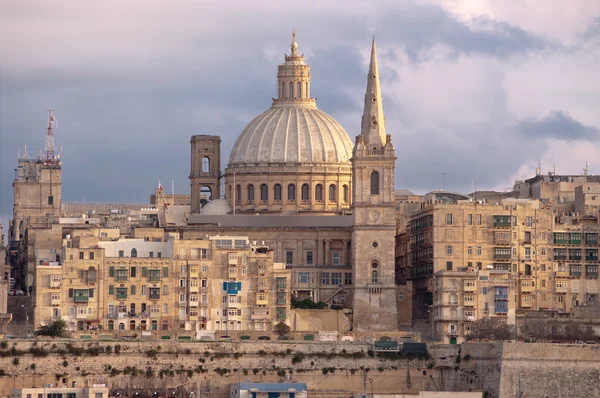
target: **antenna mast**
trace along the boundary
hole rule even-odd
[[[585,163],[585,168],[583,169],[585,177],[586,176],[588,175],[589,168],[589,164],[587,160]]]
[[[55,163],[56,159],[55,158],[54,131],[53,130],[54,126],[53,126],[55,119],[52,114],[52,110],[48,110],[49,114],[49,120],[46,135],[45,157],[43,161],[50,163]]]

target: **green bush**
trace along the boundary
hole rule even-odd
[[[20,362],[19,360],[20,359],[15,357],[12,362],[12,363],[14,366],[18,366]]]
[[[54,321],[47,325],[42,326],[37,330],[35,334],[39,336],[60,337],[67,337],[68,333],[67,332],[67,325],[65,321],[61,319]]]
[[[327,304],[321,301],[319,302],[315,302],[308,298],[303,300],[299,300],[295,297],[291,297],[291,305],[292,309],[324,309],[328,307]]]

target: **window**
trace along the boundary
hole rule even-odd
[[[132,259],[133,257],[137,257],[137,251],[134,247],[131,251],[131,255]]]
[[[330,283],[330,273],[328,272],[322,272],[321,275],[322,280],[321,284],[324,285],[329,285]]]
[[[352,285],[352,273],[347,273],[349,272],[345,273],[344,274],[344,284],[347,285]]]
[[[333,251],[332,253],[333,265],[339,265],[340,263],[340,252],[338,251]]]
[[[332,184],[329,187],[329,201],[335,202],[336,200],[336,186]]]
[[[251,184],[249,184],[247,188],[248,200],[249,202],[253,202],[254,200],[254,186]]]
[[[483,295],[487,295],[488,291],[487,293],[487,287],[483,287],[482,289],[482,293]]]
[[[288,265],[292,265],[293,263],[294,252],[292,251],[286,251],[286,264]]]
[[[349,186],[345,185],[343,187],[343,202],[346,203],[348,202],[348,187]]]
[[[168,291],[169,291],[168,285],[164,285],[163,288],[163,295],[168,295]]]
[[[118,257],[122,257],[120,258],[124,257],[124,250],[119,250]]]
[[[477,214],[476,219],[477,226],[478,225],[482,225],[482,216],[481,214]]]
[[[323,199],[323,188],[321,184],[317,184],[315,188],[315,200],[318,201],[322,201]]]
[[[546,249],[544,248],[541,249],[541,254],[542,256],[546,256]]]
[[[168,304],[164,303],[163,306],[163,314],[168,314]]]
[[[482,248],[481,246],[477,246],[477,256],[481,256],[482,254]]]
[[[301,197],[302,201],[308,201],[309,199],[309,188],[308,184],[303,184],[301,188]]]
[[[89,252],[89,259],[92,260],[94,259],[94,252]]]
[[[371,282],[374,283],[378,283],[378,272],[377,270],[373,270],[371,273]]]
[[[452,225],[452,214],[450,213],[448,214],[446,214],[446,225]]]
[[[282,188],[280,184],[275,184],[274,189],[274,200],[279,201],[283,200],[282,199]]]
[[[472,214],[468,214],[467,219],[467,223],[468,225],[472,225],[473,223],[473,216]]]
[[[446,255],[451,255],[453,254],[453,250],[452,246],[448,245],[450,246],[446,246]]]
[[[137,269],[135,266],[132,266],[130,269],[130,277],[134,278],[136,277]]]
[[[531,216],[527,216],[526,219],[526,225],[527,227],[531,227],[533,223],[533,220]]]
[[[159,300],[160,298],[160,288],[149,288],[149,299],[152,300]],[[156,312],[158,312],[157,310]]]
[[[127,269],[117,269],[116,272],[116,280],[119,281],[126,281],[128,278],[128,273]]]
[[[203,173],[207,173],[210,172],[210,158],[206,156],[205,155],[202,159],[202,171]]]
[[[468,255],[472,255],[473,253],[472,246],[468,246]]]
[[[379,194],[379,173],[376,171],[371,172],[370,181],[371,186],[370,188],[371,194]]]
[[[47,202],[48,200],[48,205],[53,205],[54,201],[53,203],[53,197],[51,194],[49,197],[48,195]],[[30,398],[29,396],[28,398]]]
[[[288,198],[286,198],[290,201],[294,201],[296,196],[296,188],[294,184],[289,184],[287,189],[288,191]]]
[[[332,285],[341,285],[342,283],[342,273],[340,272],[332,272],[331,275],[331,281]]]
[[[302,284],[306,284],[310,283],[310,273],[308,272],[299,272],[298,275],[298,283]]]
[[[449,271],[451,271],[453,267],[453,265],[452,261],[448,261],[446,264],[446,269]]]
[[[163,277],[167,278],[169,275],[169,268],[167,267],[163,267]]]
[[[265,184],[261,184],[260,189],[260,197],[261,201],[266,202],[268,199],[268,186]]]
[[[130,293],[131,295],[135,295],[136,293],[136,287],[135,285],[131,285],[130,288]]]
[[[154,257],[154,252],[152,251],[149,252],[149,257],[152,258]]]
[[[542,279],[541,282],[541,287],[544,287],[542,288],[546,287],[546,280]]]
[[[306,254],[306,264],[309,265],[313,265],[313,252],[311,251],[307,251]]]
[[[82,260],[84,259],[84,252],[79,252],[79,259]]]

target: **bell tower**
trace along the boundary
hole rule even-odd
[[[198,213],[203,206],[210,201],[216,199],[220,199],[220,180],[221,176],[220,167],[220,146],[221,140],[219,136],[203,135],[195,135],[191,137],[191,167],[189,176],[191,189],[191,213]]]
[[[352,158],[352,202],[353,224],[352,240],[354,289],[354,305],[353,326],[354,330],[392,331],[398,328],[396,304],[395,267],[395,212],[394,177],[396,156],[390,135],[386,134],[377,61],[375,39],[373,41],[360,135],[356,137]]]

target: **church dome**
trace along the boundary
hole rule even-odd
[[[339,123],[325,113],[317,109],[313,102],[308,104],[275,104],[269,109],[252,120],[244,129],[236,141],[231,153],[228,166],[235,167],[268,163],[349,163],[352,151],[352,143],[348,135]]]

